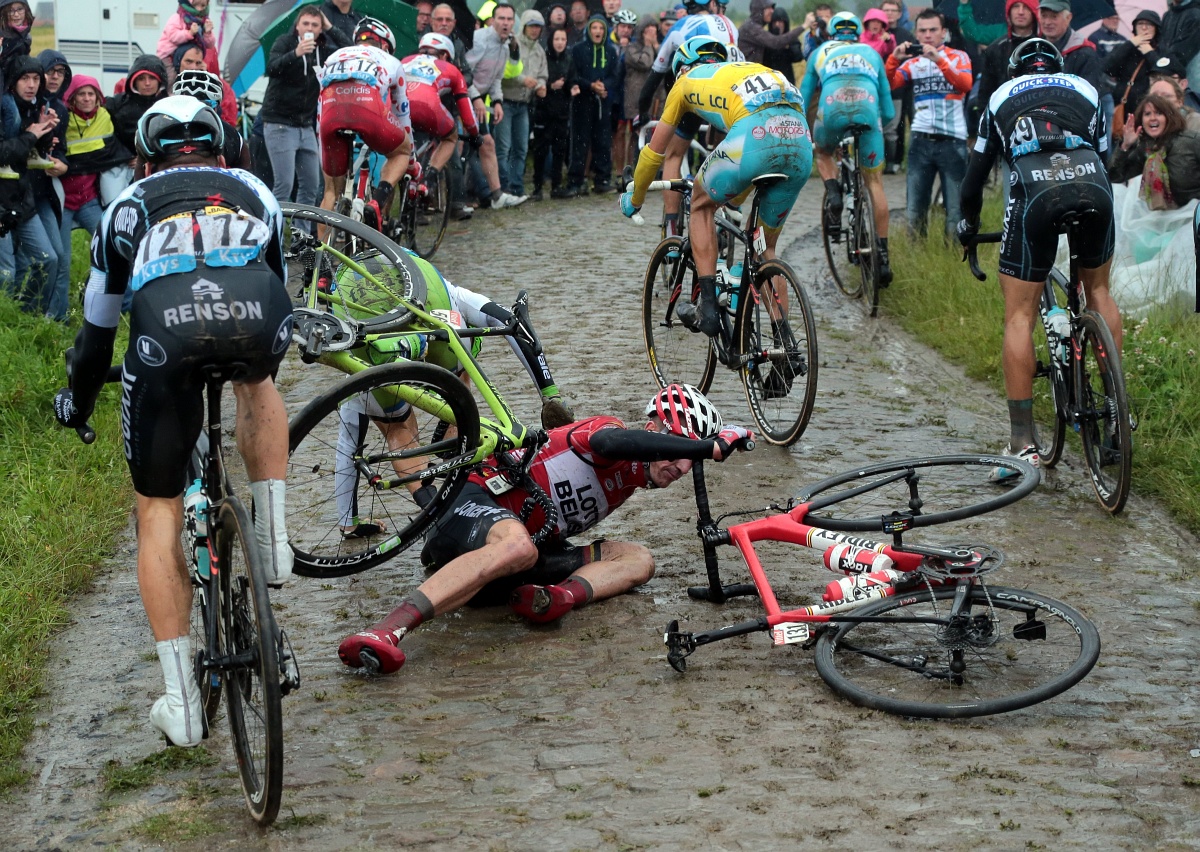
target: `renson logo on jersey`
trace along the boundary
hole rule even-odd
[[[1098,170],[1095,162],[1087,162],[1072,166],[1070,156],[1063,154],[1054,154],[1049,160],[1051,168],[1047,169],[1030,169],[1030,178],[1037,181],[1057,181],[1072,180],[1079,177],[1096,174]]]
[[[224,293],[222,288],[214,282],[202,278],[191,286],[194,299],[199,302],[206,297],[214,301],[223,300]]]

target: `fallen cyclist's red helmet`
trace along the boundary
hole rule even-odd
[[[724,424],[720,413],[700,390],[691,385],[671,384],[657,393],[647,404],[645,413],[648,417],[660,419],[670,432],[677,435],[694,439],[707,439],[716,436]]]

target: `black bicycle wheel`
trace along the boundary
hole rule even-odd
[[[960,622],[948,620],[956,588],[944,587],[890,598],[855,609],[852,617],[872,620],[840,622],[820,633],[814,653],[818,673],[835,692],[859,705],[903,716],[922,718],[964,718],[1008,712],[1042,702],[1071,688],[1086,676],[1098,659],[1101,644],[1095,626],[1074,608],[1039,594],[1019,589],[975,586],[968,591]]]
[[[741,354],[750,356],[740,370],[750,409],[763,437],[772,444],[788,446],[796,442],[807,426],[815,399],[818,371],[816,325],[809,301],[792,268],[782,260],[771,260],[759,265],[754,273],[750,298],[740,295],[736,327]]]
[[[436,471],[433,466],[472,458],[479,444],[479,411],[465,385],[448,371],[432,365],[403,362],[374,367],[345,379],[308,404],[290,423],[288,529],[298,575],[327,578],[355,574],[394,556],[411,546],[463,487],[470,469],[466,465]],[[406,486],[410,479],[413,489],[423,482],[437,493],[422,509]],[[343,530],[357,527],[360,537],[343,538]],[[403,399],[415,400],[405,414]]]
[[[1068,396],[1066,382],[1066,368],[1061,358],[1053,358],[1049,350],[1047,334],[1044,319],[1048,311],[1056,307],[1067,309],[1067,300],[1064,281],[1057,277],[1057,272],[1053,270],[1044,287],[1040,305],[1041,320],[1034,323],[1033,337],[1036,365],[1033,387],[1033,395],[1036,413],[1052,424],[1045,431],[1038,429],[1038,449],[1040,462],[1043,467],[1052,468],[1057,464],[1062,455],[1066,432]]]
[[[796,497],[797,502],[812,502],[806,521],[813,526],[840,531],[882,531],[893,519],[893,513],[912,514],[911,526],[915,528],[971,518],[1006,506],[1026,496],[1035,489],[1040,481],[1039,471],[1027,462],[1007,457],[979,455],[947,455],[881,463],[841,473],[806,488]],[[987,479],[992,468],[1003,465],[1019,473],[1006,481],[1002,489]]]
[[[230,660],[239,660],[224,673],[228,717],[242,785],[250,815],[263,827],[273,822],[279,810],[283,780],[283,751],[280,676],[276,625],[273,618],[261,554],[248,510],[236,497],[228,497],[220,508],[216,533],[216,551],[221,581],[221,621],[225,652]]]
[[[652,254],[646,273],[643,292],[643,327],[646,349],[652,371],[660,387],[675,383],[691,384],[706,393],[710,388],[716,369],[716,352],[710,339],[701,332],[687,328],[677,317],[677,307],[698,297],[695,268],[690,252],[679,237],[670,237],[661,241]]]
[[[421,165],[425,171],[421,183],[426,190],[408,202],[412,209],[412,249],[424,259],[433,257],[441,243],[448,225],[450,211],[448,178],[446,169],[439,169],[431,180],[427,159]]]
[[[879,249],[874,212],[874,202],[860,170],[856,175],[858,201],[855,211],[856,224],[854,231],[855,244],[864,302],[870,316],[875,317],[878,309],[880,276]]]
[[[1129,493],[1132,473],[1132,441],[1130,416],[1120,356],[1104,318],[1092,311],[1086,311],[1077,320],[1076,331],[1079,346],[1078,383],[1078,422],[1086,461],[1098,501],[1109,513],[1116,514],[1122,511]]]
[[[833,281],[840,291],[850,298],[859,298],[862,293],[861,279],[851,261],[853,251],[850,232],[847,228],[843,228],[839,221],[839,227],[834,233],[827,232],[822,223],[822,232],[826,259]],[[848,181],[842,178],[844,210],[848,210],[853,202],[852,196],[846,191]],[[828,193],[826,190],[822,205],[822,219],[827,208]]]

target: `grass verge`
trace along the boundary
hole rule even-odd
[[[1200,317],[1177,303],[1154,309],[1140,320],[1125,318],[1123,363],[1132,411],[1139,424],[1134,437],[1134,493],[1159,498],[1177,520],[1194,533],[1200,534],[1200,372],[1196,354],[1200,351]],[[961,259],[961,250],[943,243],[941,221],[930,223],[928,239],[905,239],[902,222],[897,220],[890,246],[896,279],[883,296],[881,307],[913,335],[965,369],[970,377],[987,382],[1003,398],[1003,375],[1000,358],[1003,330],[1003,303],[997,282],[998,247],[993,244],[979,247],[980,266],[989,274],[987,282],[977,282]],[[998,195],[989,197],[983,212],[983,231],[999,230],[1003,219],[1000,200]],[[1007,423],[996,423],[993,449],[1000,449],[1007,437]],[[1045,424],[1049,406],[1045,400],[1037,400],[1038,419]],[[1079,452],[1078,441],[1072,437],[1067,444]]]
[[[126,523],[132,498],[120,438],[118,393],[106,387],[92,421],[99,438],[89,447],[54,423],[52,396],[64,383],[62,352],[72,343],[73,331],[51,321],[22,313],[13,301],[0,295],[0,373],[0,504],[5,507],[5,523],[0,524],[0,691],[0,791],[25,780],[20,754],[31,730],[37,697],[40,693],[53,632],[68,622],[67,603],[72,595],[90,584],[97,564],[111,552],[115,533]],[[103,639],[77,652],[103,653]]]

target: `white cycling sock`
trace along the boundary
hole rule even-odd
[[[203,740],[203,710],[200,698],[200,690],[196,679],[189,636],[183,636],[175,639],[156,642],[156,647],[163,673],[166,692],[152,705],[151,716],[152,724],[176,746],[194,747]]]
[[[287,536],[285,504],[285,481],[270,479],[250,483],[255,509],[255,533],[266,567],[268,584],[277,587],[292,577],[293,555]]]

